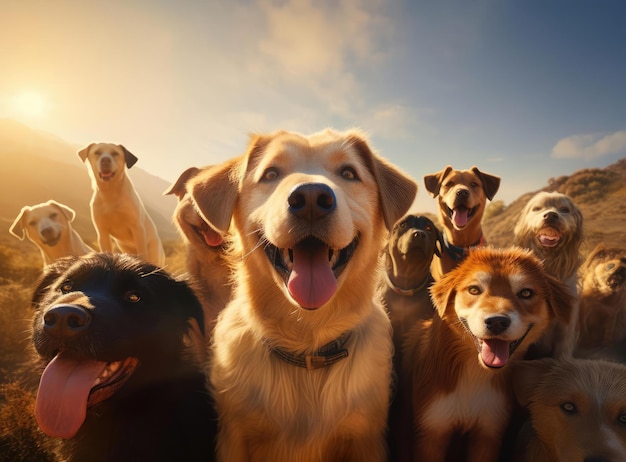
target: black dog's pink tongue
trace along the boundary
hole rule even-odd
[[[509,359],[509,343],[511,342],[495,339],[484,339],[481,350],[481,357],[485,365],[492,367],[503,367]]]
[[[107,363],[93,360],[79,360],[61,352],[48,364],[43,373],[40,382],[35,407],[35,416],[38,423],[43,432],[50,436],[70,439],[77,433],[84,421],[86,416],[87,403],[90,391],[99,375],[105,370]]]
[[[329,262],[327,246],[318,241],[309,240],[297,245],[293,250],[293,266],[287,286],[291,295],[302,308],[313,309],[321,307],[333,296],[337,289],[337,282]]]
[[[460,227],[464,227],[468,221],[468,217],[469,209],[463,206],[459,206],[454,209],[453,210],[452,218],[456,226]]]

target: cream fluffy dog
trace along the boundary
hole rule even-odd
[[[93,251],[73,228],[71,224],[75,217],[75,211],[69,207],[53,200],[31,206],[24,206],[10,227],[10,233],[22,241],[25,236],[38,247],[41,253],[44,267],[50,264],[57,259],[66,256],[80,256]]]
[[[122,252],[136,255],[158,266],[162,266],[165,261],[164,251],[155,225],[145,208],[126,170],[134,165],[138,159],[123,146],[109,143],[93,143],[77,152],[83,162],[88,161],[89,170],[92,181],[93,194],[90,203],[93,222],[97,232],[100,250],[104,252],[112,252],[114,241]]]
[[[190,186],[192,197],[207,222],[222,233],[228,231],[232,216],[237,262],[235,270],[238,283],[234,297],[220,315],[214,332],[213,353],[210,376],[219,415],[218,459],[222,461],[384,461],[386,456],[384,437],[389,398],[392,351],[390,323],[382,306],[373,300],[376,281],[380,276],[378,257],[387,230],[410,208],[417,190],[416,183],[371,150],[361,131],[336,132],[330,129],[308,136],[283,131],[252,137],[246,154],[195,177]]]

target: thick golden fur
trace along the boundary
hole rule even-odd
[[[185,244],[186,252],[186,269],[194,279],[195,283],[193,287],[203,306],[205,322],[205,331],[207,335],[211,333],[215,324],[218,314],[225,306],[231,297],[232,285],[231,273],[226,251],[225,237],[210,227],[198,213],[189,194],[186,186],[189,180],[201,172],[209,169],[209,167],[200,168],[190,167],[182,173],[177,180],[163,194],[175,194],[178,199],[178,204],[173,215],[173,220]]]
[[[10,228],[10,233],[22,241],[26,237],[38,247],[41,253],[44,268],[59,258],[67,256],[80,256],[93,251],[83,240],[76,230],[74,230],[71,224],[75,217],[74,209],[50,199],[49,201],[31,206],[24,206],[13,222]]]
[[[484,462],[497,460],[502,438],[510,418],[514,403],[508,380],[511,363],[521,360],[528,346],[538,339],[554,318],[570,316],[567,306],[571,301],[564,285],[544,272],[540,261],[528,251],[516,248],[500,249],[482,247],[471,250],[466,260],[431,286],[431,293],[437,312],[431,321],[419,322],[407,341],[403,366],[412,379],[410,386],[415,431],[413,461],[443,461],[454,436],[461,434],[468,435],[467,460]]]
[[[530,421],[521,433],[516,450],[516,462],[564,462],[583,461],[614,462],[626,460],[626,365],[601,360],[581,359],[571,359],[560,362],[549,359],[526,361],[515,364],[512,375],[516,395],[521,404],[529,409]]]
[[[378,273],[377,263],[385,232],[408,210],[418,189],[414,182],[371,150],[361,131],[340,132],[327,130],[308,136],[282,131],[267,135],[252,135],[247,153],[192,179],[190,188],[193,200],[206,221],[219,232],[227,232],[231,219],[238,262],[235,269],[237,286],[232,300],[222,312],[215,327],[210,376],[219,415],[218,458],[222,461],[385,461],[384,431],[389,401],[392,348],[389,320],[382,306],[373,300]],[[353,246],[357,237],[358,243],[352,256],[336,280],[336,289],[329,299],[325,290],[322,299],[301,300],[302,294],[285,282],[284,271],[278,271],[275,261],[281,257],[283,266],[294,269],[303,247],[333,249],[334,262],[339,250]],[[344,346],[349,355],[327,367],[307,369],[287,363],[276,354],[277,349],[307,358],[308,365],[320,347],[350,332]],[[293,199],[296,193],[307,187],[333,192],[334,200],[310,201],[311,195]],[[301,205],[305,198],[312,215],[303,216]],[[287,249],[293,249],[294,263],[288,263]],[[316,206],[327,209],[320,217]]]
[[[605,248],[603,244],[598,244],[587,257],[580,270],[580,308],[579,325],[580,331],[578,345],[583,348],[600,348],[613,346],[626,340],[626,248]]]
[[[88,165],[88,170],[91,177],[93,193],[90,203],[92,220],[96,229],[99,248],[103,252],[112,252],[114,241],[121,252],[135,255],[158,266],[163,266],[165,262],[165,253],[156,227],[144,206],[127,172],[139,159],[122,145],[107,143],[93,143],[78,151],[79,158]]]
[[[426,189],[433,197],[438,199],[438,205],[439,219],[443,227],[443,234],[445,238],[440,257],[433,260],[432,271],[436,280],[459,264],[467,253],[467,249],[471,247],[486,244],[482,230],[482,219],[485,209],[487,200],[492,200],[500,187],[500,177],[489,174],[481,171],[475,166],[468,170],[462,170],[454,169],[449,165],[441,171],[424,176],[424,181]]]
[[[534,195],[525,206],[520,215],[514,229],[514,244],[529,249],[542,260],[547,273],[567,283],[571,294],[577,297],[577,274],[581,261],[580,247],[583,241],[583,217],[580,210],[569,196],[561,193],[543,191]],[[532,357],[571,355],[577,338],[579,310],[578,303],[573,303],[571,321],[565,325],[557,323],[531,353]]]

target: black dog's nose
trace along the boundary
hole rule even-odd
[[[493,316],[485,319],[485,323],[488,330],[495,335],[499,334],[503,332],[510,326],[511,322],[510,318],[506,316]]]
[[[54,306],[45,313],[43,317],[44,325],[44,330],[49,334],[58,338],[74,338],[86,332],[91,321],[91,316],[89,312],[77,305],[62,304]]]
[[[297,216],[310,222],[323,217],[336,209],[336,198],[332,189],[327,185],[320,183],[305,183],[297,186],[291,191],[288,198],[289,210]]]

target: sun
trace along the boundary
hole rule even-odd
[[[12,99],[13,110],[19,115],[31,118],[39,118],[44,116],[47,110],[46,102],[40,93],[33,91],[22,91],[22,92],[15,94]]]

